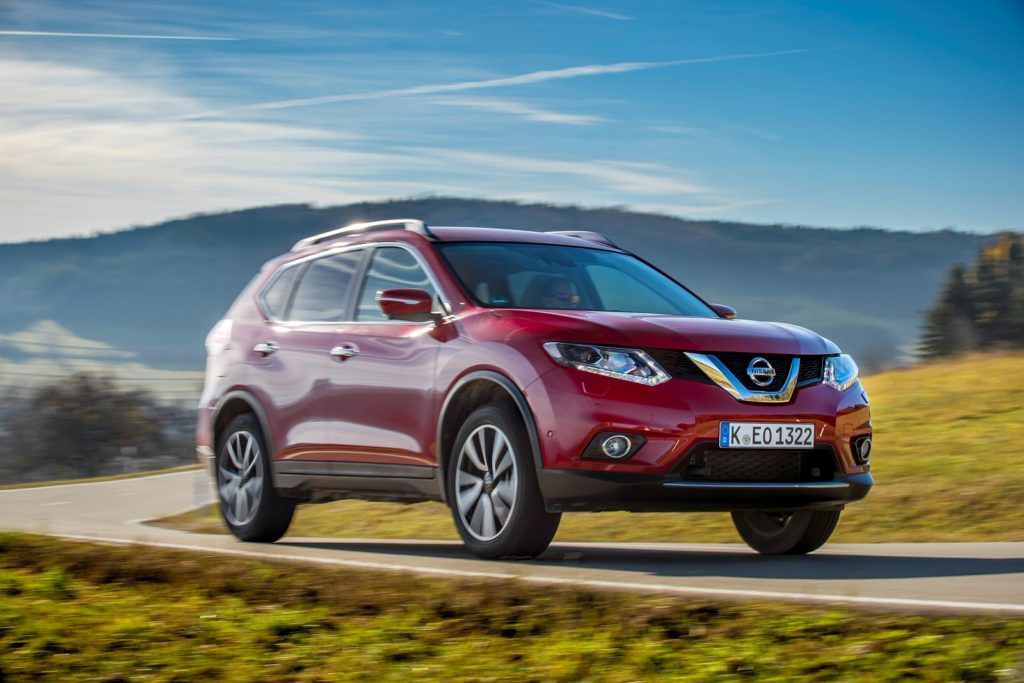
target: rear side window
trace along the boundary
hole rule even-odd
[[[345,320],[346,307],[351,287],[362,256],[362,250],[352,250],[312,261],[302,276],[297,286],[288,319],[292,321],[307,322],[335,322]]]
[[[356,314],[356,321],[382,321],[387,320],[376,301],[376,293],[381,290],[392,288],[411,288],[422,289],[433,294],[437,293],[428,276],[414,256],[404,248],[396,247],[378,247],[374,251],[364,282]]]
[[[262,300],[267,313],[275,319],[285,319],[288,305],[296,278],[301,268],[295,267],[289,267],[280,271],[271,284],[262,294]]]

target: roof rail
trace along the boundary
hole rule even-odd
[[[414,219],[393,219],[353,224],[340,228],[301,239],[293,246],[291,251],[299,251],[331,239],[381,230],[402,229],[419,234],[429,239],[434,239],[434,235],[422,220]]]
[[[569,231],[549,231],[545,234],[559,235],[577,238],[621,250],[622,249],[609,238],[599,233],[591,231],[583,231],[571,230]]]

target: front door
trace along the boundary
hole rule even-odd
[[[436,363],[443,338],[432,323],[413,323],[387,320],[375,299],[377,291],[390,288],[419,288],[437,295],[434,284],[410,246],[374,246],[359,287],[352,321],[337,326],[331,377],[333,402],[331,407],[330,436],[338,461],[363,464],[427,467],[437,464],[428,447],[436,439],[434,419],[438,397],[435,390]],[[395,474],[416,476],[414,471],[395,470]]]

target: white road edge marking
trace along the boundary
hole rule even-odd
[[[68,505],[72,504],[71,501],[60,501],[58,502],[43,503],[40,505],[46,507],[53,506],[59,506]]]
[[[188,469],[151,475],[139,473],[139,476],[133,476],[101,481],[89,481],[77,483],[61,484],[26,485],[20,488],[11,488],[0,490],[0,496],[7,494],[12,494],[29,491],[37,493],[41,491],[54,490],[65,488],[117,484],[123,484],[128,481],[145,479],[146,480],[153,480],[165,477],[178,476],[191,473],[200,473],[204,471],[201,466],[188,466]]]
[[[557,585],[686,595],[785,600],[813,603],[826,603],[972,611],[991,611],[1024,613],[1024,604],[1007,604],[903,598],[895,598],[738,589],[730,589],[635,582],[626,582],[563,578],[512,573],[462,570],[299,555],[275,555],[262,552],[184,544],[80,535],[60,534],[59,537],[71,540],[104,543],[115,545],[141,545],[160,548],[238,556],[266,560],[321,564],[439,576],[500,579],[517,579],[525,582],[543,585]]]

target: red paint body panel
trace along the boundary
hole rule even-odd
[[[335,345],[350,344],[358,349],[358,355],[341,360],[333,359],[320,390],[330,395],[331,419],[327,425],[329,442],[333,448],[331,459],[342,461],[384,463],[428,466],[434,464],[428,450],[436,428],[435,416],[438,409],[438,398],[434,382],[440,341],[434,335],[429,324],[392,324],[340,324],[335,331]]]

